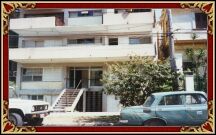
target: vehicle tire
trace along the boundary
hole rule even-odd
[[[17,113],[9,113],[9,119],[14,125],[18,126],[22,126],[24,122],[23,123],[23,119],[22,116]]]
[[[43,121],[43,118],[35,118],[31,120],[29,120],[28,125],[33,126],[41,126]]]
[[[162,120],[152,119],[154,120],[149,120],[145,122],[144,121],[144,126],[166,126],[165,122],[161,121]]]

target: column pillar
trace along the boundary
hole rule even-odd
[[[185,78],[185,90],[188,91],[194,91],[194,76],[192,75],[187,75],[186,73]]]
[[[86,112],[86,90],[84,90],[83,93],[83,112]]]
[[[17,63],[17,68],[16,81],[16,89],[15,87],[17,94],[18,92],[18,97],[21,89],[23,89],[21,87],[21,83],[22,69],[21,71],[22,65],[19,63]]]

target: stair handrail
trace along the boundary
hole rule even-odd
[[[81,83],[83,81],[81,80],[80,80],[76,88],[74,89],[78,90],[77,89]]]
[[[63,89],[59,95],[56,99],[51,108],[53,109],[63,94],[65,93],[66,89]]]
[[[67,107],[65,108],[67,112],[68,111],[73,112],[78,102],[81,97],[81,96],[86,89],[87,88],[81,88],[78,93],[78,94],[75,99],[73,103],[70,107]]]
[[[66,104],[68,104],[68,96],[66,91]],[[75,88],[77,91],[78,86],[81,84],[82,80],[80,80],[76,88]],[[74,95],[74,94],[75,93],[71,94]]]

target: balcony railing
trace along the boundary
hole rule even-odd
[[[38,28],[51,28],[56,26],[60,26],[64,25],[64,23],[62,19],[54,16],[50,17],[43,17],[27,18],[22,18],[10,19],[10,29],[21,29]]]
[[[42,48],[27,48],[9,49],[9,59],[14,61],[21,62],[28,62],[33,63],[37,61],[46,62],[82,62],[90,62],[94,61],[95,62],[114,61],[122,59],[128,58],[129,55],[150,56],[155,56],[155,45],[153,44],[140,44],[138,45],[117,45],[113,46],[103,45],[105,46],[99,45],[94,45],[72,46],[56,47]]]

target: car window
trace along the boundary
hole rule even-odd
[[[191,95],[186,95],[186,96],[185,100],[186,99],[185,103],[188,104],[205,104],[207,102],[205,98],[203,98],[205,97],[199,94],[189,94]]]
[[[183,97],[185,96],[181,95],[167,95],[169,96],[164,96],[159,103],[159,105],[182,105],[183,103]]]
[[[145,102],[143,106],[148,107],[150,107],[154,101],[155,99],[153,95],[152,95],[148,97]]]

